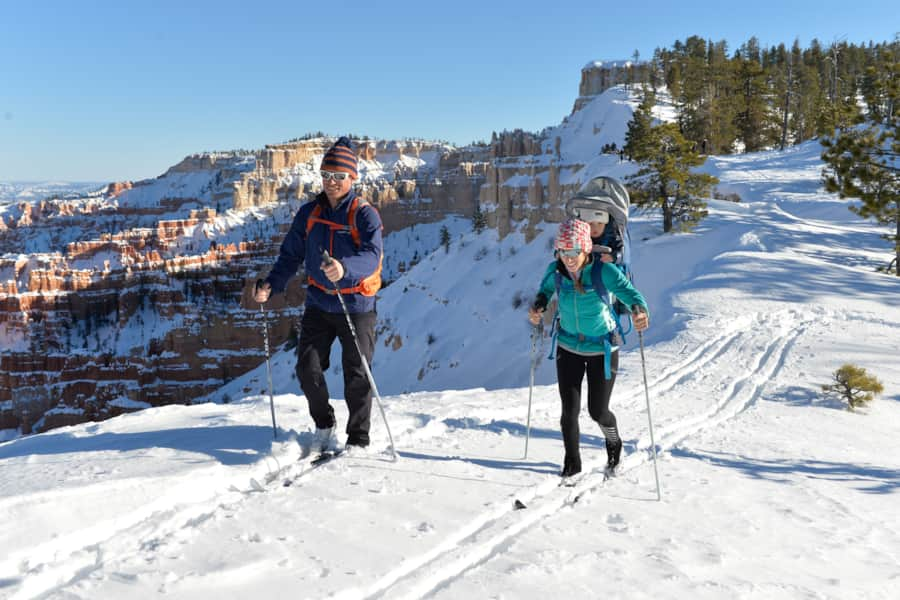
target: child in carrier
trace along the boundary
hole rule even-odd
[[[608,301],[603,297],[609,290],[633,309],[632,317],[635,329],[641,332],[649,326],[647,303],[619,268],[612,264],[598,260],[592,253],[591,225],[584,221],[571,218],[560,225],[555,241],[555,260],[548,265],[534,303],[529,312],[529,320],[536,326],[552,297],[556,293],[559,317],[556,363],[562,410],[560,423],[564,442],[565,454],[561,476],[569,477],[581,471],[579,416],[581,405],[581,386],[586,372],[588,379],[588,407],[591,418],[600,425],[606,439],[607,471],[612,475],[620,461],[622,446],[615,416],[608,408],[618,366],[618,347],[614,337],[616,322]]]
[[[594,254],[598,255],[602,262],[622,264],[624,243],[618,232],[615,221],[607,211],[597,210],[593,215],[583,219],[590,224],[590,233],[594,248]]]
[[[593,253],[596,259],[604,263],[612,263],[625,273],[630,282],[631,278],[625,263],[624,242],[621,234],[621,230],[617,225],[615,220],[608,210],[597,207],[589,208],[581,207],[575,209],[581,220],[588,221],[590,228],[590,234],[593,245]],[[623,315],[629,312],[628,306],[614,296],[612,300],[615,313],[619,315]]]

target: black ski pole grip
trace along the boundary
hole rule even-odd
[[[324,250],[322,255],[323,261],[326,265],[330,265],[331,264],[333,260],[331,256],[329,254],[327,250]]]

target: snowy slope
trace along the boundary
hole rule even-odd
[[[576,488],[559,488],[556,475],[562,456],[555,375],[550,361],[542,360],[534,394],[528,459],[523,458],[530,342],[523,307],[512,308],[517,291],[529,299],[548,260],[551,225],[531,245],[514,235],[499,243],[492,233],[455,235],[449,254],[439,249],[386,290],[379,304],[382,324],[404,340],[397,351],[379,344],[374,369],[400,458],[392,462],[383,420],[373,411],[373,449],[368,457],[346,457],[307,473],[298,458],[309,450],[312,425],[292,375],[290,351],[273,356],[279,438],[273,439],[263,368],[232,384],[234,403],[166,407],[0,443],[0,598],[14,598],[318,598],[892,598],[900,575],[900,458],[896,441],[900,418],[900,323],[900,280],[873,270],[887,255],[877,227],[857,218],[820,189],[814,144],[784,152],[715,158],[706,167],[744,202],[712,202],[710,217],[692,234],[662,236],[652,215],[636,220],[635,269],[654,313],[645,353],[663,499],[657,503],[640,354],[631,342],[624,350],[613,403],[627,447],[621,477],[605,483],[599,471],[605,457],[600,429],[582,414],[582,450],[588,475]],[[876,373],[885,385],[885,395],[855,414],[820,396],[819,387],[842,362],[854,362]],[[430,356],[439,363],[418,379],[418,368]],[[339,400],[335,405],[341,425],[347,413]]]

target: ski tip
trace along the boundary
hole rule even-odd
[[[559,485],[561,487],[575,487],[584,477],[584,473],[581,473],[570,476],[561,477]]]
[[[518,499],[515,499],[514,504],[514,510],[519,510],[527,508],[527,506]]]
[[[343,453],[340,449],[336,451],[330,451],[324,452],[320,454],[315,458],[311,462],[312,465],[316,466],[327,462],[335,458]]]

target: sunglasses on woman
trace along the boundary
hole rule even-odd
[[[575,258],[582,254],[582,249],[562,250],[560,249],[556,251],[560,257]]]
[[[334,180],[340,182],[344,181],[350,174],[343,172],[338,172],[320,171],[320,175],[324,181]]]

